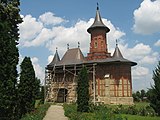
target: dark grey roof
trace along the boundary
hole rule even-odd
[[[51,62],[47,67],[48,67],[48,69],[52,68],[54,65],[58,66],[62,66],[64,65],[68,66],[78,64],[92,64],[96,63],[99,64],[114,63],[127,63],[132,65],[130,66],[134,66],[138,64],[137,63],[130,61],[124,58],[123,57],[118,47],[119,46],[116,46],[113,56],[110,58],[102,59],[87,61],[83,55],[80,49],[79,48],[69,49],[68,49],[61,60],[56,62],[56,63],[55,65],[55,62]],[[55,57],[57,53],[58,52],[56,52]],[[54,59],[52,60],[54,61]]]
[[[118,47],[118,46],[117,44],[113,55],[112,58],[119,59],[124,59]]]
[[[106,32],[106,33],[110,31],[110,29],[106,26],[104,24],[101,18],[99,10],[99,7],[97,6],[96,14],[94,22],[87,30],[90,34],[92,30],[96,28],[103,28]]]
[[[119,48],[118,49],[118,44],[116,44],[116,47],[114,52],[112,58],[115,62],[122,62],[131,63],[132,66],[137,65],[137,63],[130,61],[124,58]]]
[[[74,48],[72,49],[68,49],[66,53],[64,55],[60,62],[57,64],[60,65],[75,64],[80,64],[84,62],[85,60],[85,59],[80,49],[78,48]]]
[[[117,44],[113,55],[111,58],[101,59],[89,61],[84,62],[87,64],[88,63],[93,63],[91,64],[95,63],[99,64],[114,63],[128,63],[132,66],[134,66],[138,64],[135,62],[133,62],[124,58],[121,53],[119,47],[118,49],[118,45]]]
[[[53,65],[57,64],[60,60],[57,50],[56,51],[56,52],[52,61],[49,65]]]
[[[131,61],[123,58],[123,59],[107,58],[105,59],[101,59],[84,62],[87,64],[88,63],[93,63],[91,64],[95,63],[99,64],[103,64],[110,63],[108,64],[113,63],[120,63],[118,64],[124,63],[128,63],[132,66],[134,66],[138,64],[136,63]]]

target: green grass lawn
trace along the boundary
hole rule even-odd
[[[123,119],[124,118],[128,118],[125,120],[160,120],[160,117],[154,117],[144,116],[132,115],[126,114],[122,114]]]
[[[119,106],[113,105],[103,105],[99,108],[98,106],[98,110],[87,113],[78,113],[77,111],[76,104],[72,104],[68,105],[69,104],[64,104],[65,115],[71,119],[69,120],[160,120],[160,117],[156,117],[144,116],[137,115],[123,114],[124,113],[120,114],[121,113],[121,110],[119,110],[120,112],[119,114],[116,114],[111,111],[117,107]],[[144,107],[149,105],[149,103],[145,102],[141,102],[139,103],[135,103],[136,109],[142,109]],[[130,106],[124,105],[122,106],[125,108],[126,108]],[[108,107],[103,107],[103,106],[107,106]]]

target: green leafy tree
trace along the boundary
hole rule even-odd
[[[19,29],[18,28],[18,24],[22,22],[22,19],[20,18],[19,9],[19,1],[17,0],[1,0],[0,3],[0,119],[3,120],[14,120],[18,119],[17,108],[17,87],[16,89],[17,83],[17,79],[18,75],[17,71],[18,57],[19,57],[18,48],[15,46],[18,44],[19,36],[19,32],[18,34]]]
[[[35,73],[32,63],[30,59],[30,57],[25,57],[20,66],[21,68],[20,78],[20,82],[18,86],[19,96],[19,104],[20,112],[21,116],[32,111],[34,108],[36,98],[37,90],[39,86],[39,82],[35,77]]]
[[[142,88],[140,97],[142,101],[144,101],[144,97],[146,97],[146,94],[145,89],[144,91]]]
[[[132,93],[132,95],[134,102],[138,102],[138,100],[136,94],[137,93]]]
[[[139,91],[135,91],[137,92],[134,94],[133,95],[134,100],[137,102],[141,101],[140,100],[141,93]]]
[[[86,67],[83,67],[80,72],[78,78],[78,83],[77,81],[78,85],[77,90],[77,96],[78,94],[77,99],[77,105],[78,103],[77,110],[79,112],[88,112],[89,110],[89,80],[88,76],[87,69]]]
[[[155,85],[151,86],[151,88],[148,93],[149,95],[150,104],[151,106],[160,117],[160,60],[156,68],[155,67],[155,71],[153,71],[153,76],[154,84]]]

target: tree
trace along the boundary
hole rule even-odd
[[[132,95],[134,102],[138,102],[138,97],[137,99],[136,93],[132,93]]]
[[[142,88],[140,97],[142,101],[144,101],[144,97],[146,97],[146,94],[145,89],[144,91]]]
[[[40,90],[40,79],[39,79],[36,77],[34,90],[35,92],[36,99],[40,99],[40,93],[41,95]]]
[[[156,68],[155,67],[155,71],[153,71],[153,76],[154,84],[155,85],[151,86],[151,88],[148,93],[149,93],[150,106],[153,108],[158,115],[159,117],[160,115],[160,60]]]
[[[44,86],[41,86],[40,96],[41,102],[40,100],[41,104],[44,104],[45,99],[44,96],[45,98],[44,93]]]
[[[18,48],[15,46],[18,44],[19,36],[19,32],[18,34],[19,29],[18,28],[18,24],[22,22],[22,20],[20,17],[19,10],[20,12],[18,5],[19,7],[19,1],[17,0],[1,0],[0,3],[0,62],[1,60],[0,65],[0,119],[5,120],[14,120],[18,119],[17,108],[17,88],[16,90],[17,82],[17,78],[18,74],[17,71],[18,57],[19,57]]]
[[[89,81],[88,77],[87,68],[85,67],[83,67],[80,72],[78,76],[78,82],[77,80],[78,85],[77,90],[77,96],[78,94],[77,99],[77,105],[78,103],[77,110],[79,112],[88,112],[89,110]]]
[[[21,68],[20,78],[20,82],[18,86],[19,96],[19,104],[20,112],[21,116],[27,113],[32,111],[34,108],[36,97],[37,92],[39,88],[39,79],[38,81],[35,77],[35,73],[32,63],[30,59],[30,57],[25,57],[20,66]]]

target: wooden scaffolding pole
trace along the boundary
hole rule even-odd
[[[63,78],[64,76],[63,80],[64,78],[64,92],[63,90],[64,94],[63,97],[63,101],[66,102],[65,99],[65,95],[66,83],[65,78],[66,74],[65,70],[66,72],[65,66],[64,64],[63,68],[64,74]]]
[[[95,65],[97,64],[93,64],[93,91],[94,95],[93,96],[94,100],[93,101],[95,106],[96,98],[96,84],[95,71]]]
[[[47,95],[46,91],[47,93],[46,87],[46,83],[47,75],[47,71],[45,67],[45,73],[44,86],[44,102],[46,102],[46,93]]]

